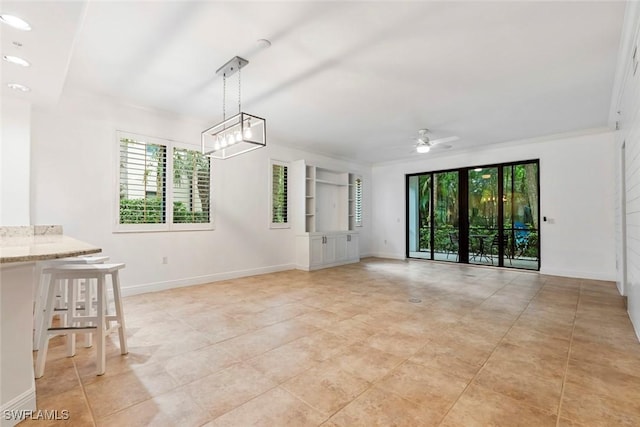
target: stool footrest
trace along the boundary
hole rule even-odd
[[[70,326],[68,327],[56,327],[48,328],[49,333],[50,332],[61,332],[68,331],[73,332],[85,330],[94,330],[98,327],[96,326],[81,326],[73,327],[75,326]]]

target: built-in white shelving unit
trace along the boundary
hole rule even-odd
[[[303,159],[292,163],[292,201],[297,209],[294,208],[294,225],[297,235],[296,248],[297,258],[296,262],[299,269],[310,270],[344,264],[359,261],[358,235],[354,231],[353,212],[354,214],[353,187],[354,175],[347,172],[331,170],[307,164]]]

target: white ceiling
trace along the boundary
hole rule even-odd
[[[50,100],[56,91],[44,83],[58,82],[57,93],[63,88],[58,75],[66,73],[65,87],[103,94],[131,104],[170,111],[215,123],[222,118],[222,82],[214,71],[237,54],[251,62],[242,72],[243,111],[267,118],[269,141],[349,159],[373,163],[415,157],[412,139],[420,128],[431,128],[433,138],[459,136],[450,152],[477,146],[607,126],[625,2],[284,2],[189,2],[112,1],[70,2],[3,2],[1,10],[18,10],[34,26],[23,49],[33,49],[33,92],[25,95],[35,102]],[[237,112],[237,79],[233,77],[227,81],[228,111]],[[272,47],[262,50],[255,41],[264,38],[271,40]],[[7,30],[3,28],[2,49],[6,52]],[[3,87],[10,65],[3,63]]]

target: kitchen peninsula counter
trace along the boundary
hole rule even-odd
[[[52,259],[83,255],[101,252],[100,248],[75,239],[62,234],[62,226],[18,226],[16,227],[0,227],[0,264],[18,262],[40,261]]]
[[[0,401],[1,427],[13,426],[29,415],[29,411],[36,411],[36,398],[33,365],[33,314],[35,282],[40,279],[36,275],[36,262],[101,252],[100,248],[64,235],[61,226],[0,226]]]

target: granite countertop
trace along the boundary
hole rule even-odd
[[[17,226],[13,227],[0,227],[0,263],[4,263],[38,261],[97,253],[102,252],[100,248],[64,235],[61,226]]]

